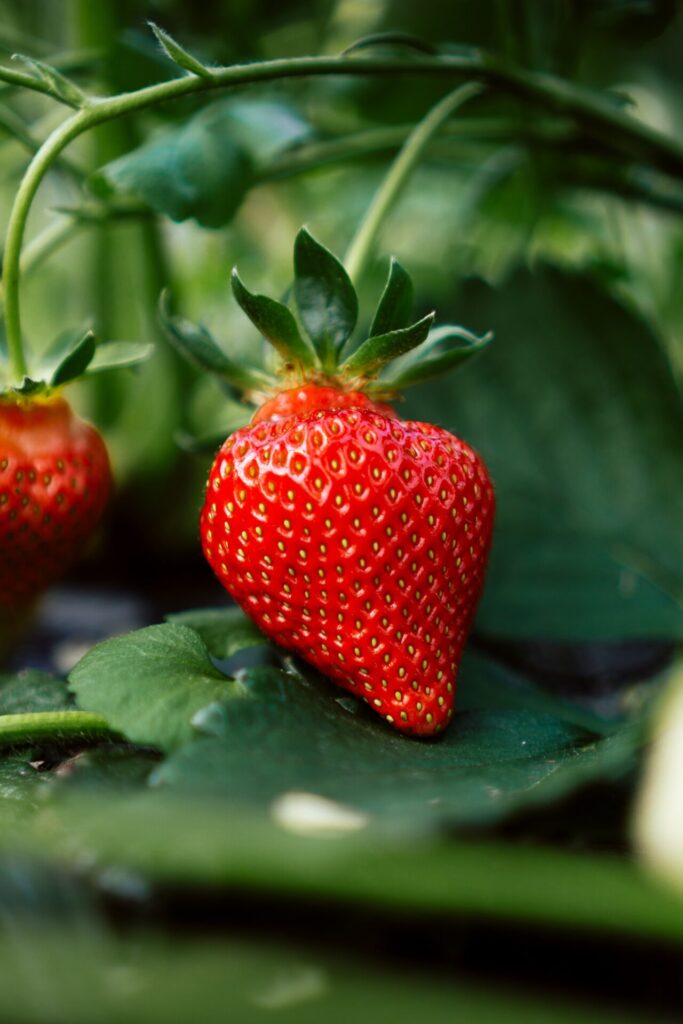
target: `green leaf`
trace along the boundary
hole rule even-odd
[[[444,736],[436,743],[415,740],[393,732],[366,708],[341,694],[335,699],[328,684],[318,683],[308,675],[289,676],[273,669],[253,669],[241,678],[252,699],[211,705],[194,716],[195,726],[207,736],[180,747],[153,775],[154,782],[185,793],[211,795],[248,805],[267,805],[287,793],[308,793],[382,820],[415,828],[429,824],[480,825],[503,819],[518,810],[543,804],[594,778],[621,776],[633,767],[638,740],[636,735],[613,755],[605,747],[613,738],[598,739],[580,728],[551,715],[523,710],[471,710],[458,713]]]
[[[680,391],[660,342],[644,322],[588,277],[541,265],[534,274],[521,268],[495,290],[479,281],[470,281],[457,296],[458,315],[475,327],[492,326],[498,342],[451,379],[413,391],[406,404],[406,416],[437,422],[472,444],[489,464],[497,495],[497,521],[492,559],[492,591],[481,605],[487,632],[498,636],[540,636],[555,640],[614,639],[643,635],[645,627],[653,638],[681,636],[683,581],[683,477],[680,466],[683,408]]]
[[[396,258],[391,257],[388,279],[381,297],[369,332],[371,337],[382,335],[400,329],[409,325],[415,299],[413,283],[409,275]]]
[[[86,376],[105,371],[134,367],[144,362],[152,355],[155,347],[151,344],[121,341],[112,341],[98,344],[93,358],[86,370]]]
[[[683,639],[683,614],[680,603],[660,588],[636,564],[629,564],[629,553],[616,544],[571,528],[555,519],[551,511],[545,519],[539,510],[507,520],[502,525],[490,560],[485,591],[477,617],[477,628],[481,633],[512,639],[519,637],[543,637],[578,643],[594,641],[620,642],[625,639],[662,640]],[[534,542],[529,542],[530,531]]]
[[[263,97],[246,96],[239,98],[233,97],[219,102],[225,117],[226,130],[249,152],[259,167],[267,170],[269,162],[282,152],[309,139],[314,133],[312,126],[290,102],[281,99],[276,101]]]
[[[96,341],[93,331],[88,331],[72,348],[55,368],[50,379],[50,384],[55,387],[62,385],[83,375],[94,358],[96,347]]]
[[[238,364],[229,358],[218,345],[206,328],[201,325],[197,325],[170,313],[168,294],[163,292],[160,302],[160,318],[169,340],[182,356],[197,367],[216,375],[242,391],[247,391],[271,383],[270,379],[257,369]]]
[[[113,194],[133,197],[144,202],[152,209],[179,222],[193,217],[204,227],[218,228],[228,224],[256,179],[253,161],[246,149],[234,140],[224,124],[225,115],[220,107],[212,106],[206,108],[179,127],[164,133],[98,170],[88,181],[96,194],[108,198]]]
[[[89,101],[87,97],[79,87],[54,67],[37,59],[21,54],[14,54],[12,59],[22,64],[31,75],[48,86],[53,97],[74,108],[80,108],[86,106]]]
[[[73,701],[63,681],[38,670],[27,670],[14,675],[0,675],[0,715],[47,712],[69,710],[73,708]]]
[[[431,331],[423,345],[388,369],[387,374],[382,377],[381,385],[390,388],[403,389],[433,378],[442,376],[485,348],[493,338],[492,331],[480,338],[459,326],[445,325]]]
[[[205,646],[196,632],[184,626],[170,624],[150,627],[105,641],[91,649],[69,675],[69,684],[81,709],[102,715],[112,727],[134,742],[170,750],[193,737],[192,718],[199,709],[213,702],[241,694],[241,685],[225,676],[213,666]]]
[[[358,317],[358,300],[352,284],[343,266],[332,253],[315,240],[306,229],[302,228],[296,238],[294,250],[294,267],[295,271],[294,292],[301,321],[308,334],[325,369],[332,369],[336,363],[337,355],[353,331]]]
[[[151,21],[147,22],[164,52],[173,62],[184,70],[199,77],[206,79],[212,78],[212,71],[177,43],[169,33]]]
[[[227,659],[239,651],[267,643],[266,639],[257,627],[239,608],[208,608],[177,613],[167,616],[167,621],[176,625],[183,625],[196,631],[213,657],[220,659]]]
[[[249,292],[243,284],[235,267],[232,272],[231,282],[234,296],[242,309],[264,337],[269,341],[278,352],[286,364],[297,364],[303,367],[312,367],[315,362],[314,353],[309,344],[302,338],[293,315],[286,305],[262,295],[255,295]]]
[[[47,912],[43,905],[22,915],[14,914],[0,938],[0,1012],[5,1019],[19,1022],[52,1021],[56,1024],[93,1024],[93,1006],[102,1021],[133,1021],[137,1024],[175,1024],[197,1018],[254,1024],[272,1019],[288,1024],[347,1024],[349,1020],[408,1021],[423,1018],[433,1024],[465,1021],[469,1024],[577,1024],[646,1024],[644,1015],[621,1011],[618,998],[609,1009],[589,1006],[582,990],[549,1007],[547,999],[508,985],[496,986],[487,978],[472,978],[457,967],[434,971],[420,959],[420,969],[393,969],[386,954],[368,955],[366,942],[340,955],[326,943],[307,940],[300,946],[291,938],[223,935],[160,931],[126,921],[126,927],[115,927],[94,911],[81,892],[66,888],[61,874],[34,889],[55,894]],[[634,880],[625,884],[620,875],[607,889],[614,900],[623,892],[628,905],[642,906],[648,889]],[[15,865],[6,882],[8,890],[32,893],[30,882],[17,883]],[[496,866],[496,856],[483,857],[479,873]],[[655,896],[655,915],[665,899]],[[449,924],[439,920],[437,927],[445,930]]]
[[[411,326],[393,331],[387,334],[370,337],[344,361],[340,369],[343,374],[350,378],[374,376],[381,367],[423,343],[428,335],[436,314],[431,313]]]

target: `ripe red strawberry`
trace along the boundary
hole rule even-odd
[[[204,554],[225,587],[268,637],[309,661],[336,682],[367,700],[387,721],[405,731],[425,735],[441,730],[451,717],[457,668],[482,585],[493,520],[493,491],[483,462],[468,446],[437,426],[403,421],[349,402],[350,396],[341,394],[339,404],[318,410],[314,388],[307,408],[281,419],[265,419],[269,407],[275,415],[292,400],[288,391],[262,408],[256,424],[229,437],[213,464],[201,519]]]
[[[279,385],[260,370],[233,365],[205,331],[169,318],[170,336],[191,357],[257,397],[266,386],[275,396],[264,400],[249,424],[224,442],[211,469],[200,525],[204,553],[222,584],[269,638],[308,661],[344,688],[363,698],[395,728],[424,737],[442,730],[452,716],[457,667],[483,585],[494,514],[493,488],[483,462],[468,445],[438,426],[401,420],[391,408],[375,401],[448,368],[485,344],[457,327],[430,331],[433,315],[406,327],[411,292],[406,273],[394,262],[368,339],[341,362],[340,355],[356,321],[356,295],[341,265],[305,232],[299,234],[295,249],[295,295],[300,320],[313,344],[306,341],[288,307],[248,292],[235,274],[232,286],[239,303],[283,358]],[[383,368],[399,356],[404,358],[386,375]]]
[[[0,621],[7,620],[25,607],[63,573],[78,554],[100,519],[111,489],[110,467],[104,442],[95,429],[77,418],[66,401],[60,397],[11,399],[6,396],[0,399]]]

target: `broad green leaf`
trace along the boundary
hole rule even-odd
[[[154,210],[178,221],[194,218],[205,227],[219,228],[229,222],[256,179],[253,162],[248,152],[225,131],[221,111],[209,106],[179,127],[164,133],[98,170],[89,180],[93,189],[99,195],[109,196],[114,193],[141,199]]]
[[[647,1024],[641,1015],[580,1005],[577,997],[562,998],[561,1006],[549,1008],[547,996],[525,994],[506,985],[499,990],[486,981],[463,977],[459,971],[404,970],[354,949],[342,956],[317,944],[294,945],[292,941],[173,934],[136,927],[115,930],[84,901],[68,891],[70,897],[59,902],[69,909],[69,920],[54,921],[55,914],[35,913],[14,917],[0,939],[0,1014],[18,1024],[42,1021],[58,1024],[93,1024],[93,1020],[145,1024],[176,1024],[194,1019],[252,1024],[274,1020],[289,1024],[347,1024],[349,1020],[406,1021],[423,1018],[434,1024],[462,1021],[472,1024],[577,1024]]]
[[[42,773],[30,764],[33,754],[24,750],[9,752],[3,751],[4,756],[0,757],[0,805],[6,808],[9,800],[20,806],[21,810],[32,806],[37,793],[41,789],[45,790],[50,784],[50,778],[46,773]],[[8,827],[12,818],[12,811],[5,819],[3,815],[3,826]]]
[[[293,315],[284,304],[263,295],[256,295],[249,292],[241,281],[235,267],[231,279],[233,294],[242,309],[262,334],[273,346],[287,364],[297,364],[303,367],[313,367],[315,360],[313,350],[307,342],[302,338]]]
[[[664,640],[683,639],[683,616],[680,603],[660,588],[636,564],[629,564],[629,553],[618,544],[552,523],[552,514],[543,522],[531,514],[527,521],[522,517],[504,524],[492,554],[484,596],[478,612],[477,627],[481,633],[511,638],[529,636],[556,638],[575,643],[598,641],[618,642],[625,639]]]
[[[27,670],[14,675],[0,675],[0,715],[67,710],[73,708],[73,700],[66,687],[64,681],[37,670]]]
[[[364,705],[345,694],[330,692],[330,684],[299,674],[294,677],[270,668],[250,670],[241,678],[252,699],[211,705],[194,716],[195,727],[207,736],[181,747],[154,773],[154,781],[184,792],[213,794],[252,806],[269,802],[288,792],[306,792],[337,802],[374,817],[415,827],[421,823],[480,824],[498,819],[523,806],[543,802],[543,784],[559,772],[570,790],[572,773],[580,772],[584,751],[593,762],[597,740],[586,731],[550,715],[523,710],[465,711],[458,714],[444,736],[435,743],[405,737],[390,729]],[[258,749],[258,759],[249,754]]]
[[[325,818],[315,803],[276,802],[266,814],[215,800],[181,797],[163,789],[131,795],[62,792],[34,807],[12,801],[0,802],[0,850],[6,853],[32,851],[63,866],[65,861],[140,873],[145,877],[178,884],[222,887],[230,892],[279,894],[297,902],[331,900],[366,908],[376,914],[388,908],[394,920],[398,913],[427,912],[451,918],[455,915],[593,931],[597,935],[683,943],[683,903],[641,874],[631,857],[604,853],[590,855],[512,841],[458,840],[439,831],[387,827],[371,819],[348,819],[335,804]]]
[[[408,326],[412,315],[415,300],[414,289],[410,276],[396,259],[391,257],[388,279],[376,310],[370,330],[370,336],[379,336]]]
[[[81,709],[103,715],[110,725],[133,742],[169,750],[191,739],[194,734],[192,719],[198,710],[212,703],[244,693],[241,685],[228,678],[215,668],[199,635],[185,626],[170,624],[150,627],[105,641],[91,649],[69,675],[69,684]]]
[[[87,368],[86,376],[108,370],[128,368],[138,365],[149,358],[154,350],[154,346],[150,344],[121,341],[114,341],[98,344],[93,358]]]
[[[96,340],[92,331],[88,331],[73,347],[55,369],[50,380],[51,385],[57,387],[77,378],[84,374],[93,360],[96,349]]]
[[[167,616],[167,621],[173,624],[185,626],[197,632],[213,657],[220,659],[227,659],[239,651],[258,645],[267,644],[267,640],[257,627],[239,608],[207,608],[178,613]]]
[[[241,98],[233,97],[220,101],[231,135],[247,149],[260,168],[268,169],[268,163],[280,153],[297,144],[301,144],[313,135],[313,127],[289,101],[281,99],[275,100],[264,97],[245,96]]]
[[[501,635],[615,639],[643,634],[637,607],[642,602],[644,622],[652,637],[680,636],[681,626],[675,599],[683,593],[683,476],[681,460],[683,409],[680,393],[659,341],[636,315],[619,304],[591,279],[545,266],[531,272],[519,269],[499,289],[474,281],[466,285],[456,300],[458,317],[476,329],[493,327],[497,342],[454,377],[411,392],[404,414],[438,423],[470,442],[488,462],[497,493],[497,524],[494,536],[492,591],[481,606],[488,632]],[[549,568],[541,572],[541,550],[552,551],[552,585]],[[517,596],[514,614],[510,613],[512,594]],[[542,593],[533,591],[534,576]],[[625,572],[614,572],[615,561]]]
[[[301,322],[312,341],[324,368],[331,369],[336,361],[337,355],[353,331],[358,317],[358,300],[352,284],[343,266],[332,253],[313,238],[304,227],[297,235],[294,250],[294,267],[295,271],[294,292]]]
[[[189,53],[165,30],[158,26],[153,21],[148,21],[148,24],[166,55],[177,65],[184,70],[201,78],[210,79],[212,75],[210,69],[195,57]]]
[[[374,375],[381,367],[423,343],[428,336],[435,314],[431,313],[411,326],[395,330],[387,334],[370,337],[344,361],[340,369],[347,377],[369,377]]]

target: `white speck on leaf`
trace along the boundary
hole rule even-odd
[[[271,806],[271,817],[280,827],[295,834],[320,836],[340,834],[358,831],[366,827],[369,822],[368,816],[357,811],[315,794],[303,792],[288,792],[278,797]]]

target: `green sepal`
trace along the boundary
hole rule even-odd
[[[269,297],[250,293],[239,278],[238,271],[234,267],[231,277],[232,290],[236,300],[245,313],[266,339],[278,352],[286,364],[298,364],[306,369],[315,366],[315,354],[308,342],[301,336],[295,318],[287,306]]]
[[[210,69],[186,50],[166,31],[151,21],[147,23],[167,57],[175,64],[185,71],[205,79],[212,79],[212,73]]]
[[[131,368],[140,364],[150,357],[154,350],[154,344],[120,341],[112,341],[97,345],[94,356],[84,373],[86,377],[102,372],[111,370]]]
[[[81,335],[57,363],[49,378],[49,385],[56,388],[84,375],[94,357],[96,349],[96,340],[93,332],[89,329],[85,334]]]
[[[23,54],[12,54],[12,59],[22,64],[31,75],[48,86],[50,95],[71,107],[79,109],[87,105],[88,97],[79,87],[51,65]]]
[[[329,372],[335,369],[339,352],[351,334],[356,324],[358,315],[358,301],[355,290],[344,267],[331,252],[314,239],[306,229],[302,227],[297,236],[294,248],[294,293],[301,322],[312,341],[323,368]]]
[[[160,303],[160,318],[169,340],[182,356],[198,368],[208,371],[242,391],[247,391],[272,386],[274,381],[259,369],[239,365],[228,357],[218,345],[206,328],[171,314],[168,308],[168,295],[162,292]]]
[[[424,343],[427,338],[435,316],[434,312],[408,327],[370,338],[363,343],[340,367],[340,371],[346,378],[365,377],[373,377],[383,366],[409,351]]]
[[[377,336],[401,329],[409,325],[414,306],[415,296],[412,280],[407,272],[395,258],[391,257],[388,279],[376,310],[370,330],[370,336]]]
[[[11,386],[2,392],[2,394],[20,395],[21,396],[35,395],[48,390],[45,381],[41,380],[35,380],[25,375],[20,384]]]
[[[481,338],[458,326],[445,325],[431,331],[425,343],[394,366],[388,374],[382,377],[373,390],[397,390],[409,387],[443,374],[447,372],[484,349],[493,338],[493,333],[489,332]],[[446,348],[442,347],[456,340],[459,344]]]

